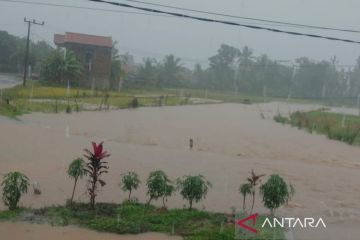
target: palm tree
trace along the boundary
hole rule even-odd
[[[66,53],[58,48],[57,50],[55,50],[43,61],[40,74],[43,81],[52,82],[58,84],[64,84],[64,80],[78,77],[82,75],[83,71],[83,67],[80,62],[76,59],[76,55],[73,51],[69,50]]]
[[[246,207],[246,196],[249,194],[251,194],[251,184],[249,183],[244,183],[246,184],[242,184],[239,189],[240,192],[243,196],[243,211],[245,211]]]
[[[243,88],[247,88],[242,90],[249,90],[250,86],[248,81],[249,75],[251,69],[249,68],[252,66],[254,57],[253,54],[253,50],[246,46],[245,45],[241,51],[238,56],[238,67],[241,79],[240,78],[240,83],[241,83]]]
[[[63,61],[62,68],[62,76],[68,78],[73,78],[77,77],[81,75],[83,71],[83,67],[80,62],[76,59],[76,56],[74,52],[69,50],[66,53],[66,55]]]
[[[122,85],[122,81],[126,74],[125,67],[126,67],[127,59],[127,55],[120,55],[118,50],[116,46],[117,45],[117,41],[116,40],[113,44],[112,48],[111,57],[111,72],[110,76],[111,84],[112,89],[116,89],[120,92]]]
[[[165,84],[173,86],[178,86],[180,83],[181,79],[181,75],[180,75],[182,68],[181,63],[181,59],[179,58],[177,58],[173,55],[167,55],[164,59],[162,66],[162,72],[165,79],[163,79]]]
[[[73,161],[69,166],[67,173],[68,173],[69,177],[74,179],[74,185],[71,198],[70,200],[70,204],[72,204],[76,187],[78,179],[81,178],[87,174],[86,170],[85,169],[86,165],[85,161],[81,158],[78,158],[74,160]]]
[[[252,169],[251,172],[251,176],[246,180],[248,180],[251,187],[252,201],[252,205],[250,214],[251,213],[252,213],[254,206],[255,201],[255,197],[256,187],[260,181],[260,178],[266,175],[264,174],[256,175]]]

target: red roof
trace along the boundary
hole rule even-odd
[[[57,34],[55,34],[54,37],[54,42],[56,45],[60,45],[64,44],[65,40],[65,35]]]
[[[66,43],[75,43],[88,45],[99,46],[108,47],[112,47],[112,39],[111,37],[101,36],[92,35],[77,33],[66,32],[65,35],[57,34],[54,35],[54,43],[57,45],[62,45]]]

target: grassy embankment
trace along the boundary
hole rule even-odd
[[[290,118],[279,115],[275,116],[274,119],[277,123],[278,122],[285,124],[290,124],[299,128],[300,129],[305,129],[310,133],[314,132],[326,135],[329,139],[333,139],[345,142],[351,145],[360,145],[360,117],[353,115],[345,115],[338,113],[327,112],[324,110],[315,110],[317,111],[301,112],[295,112],[291,114]]]
[[[98,231],[115,233],[120,234],[135,234],[147,232],[159,232],[168,234],[181,236],[185,239],[209,239],[218,240],[225,239],[232,240],[235,236],[235,228],[233,222],[228,222],[228,218],[226,214],[208,212],[204,211],[183,209],[176,209],[168,210],[138,203],[125,203],[121,204],[98,203],[95,211],[89,209],[88,204],[75,203],[71,206],[54,206],[37,209],[20,209],[13,211],[4,211],[0,212],[0,221],[29,221],[33,223],[46,223],[58,226],[74,225]],[[257,222],[258,234],[255,235],[245,230],[240,234],[241,239],[273,239],[274,235],[278,239],[285,239],[283,229],[279,228],[260,228],[260,223],[264,221],[265,216],[260,216]]]
[[[152,91],[154,90],[144,91],[127,90],[120,92],[122,93],[111,91],[107,92],[99,91],[92,91],[89,89],[70,89],[69,94],[66,88],[50,86],[44,86],[38,83],[29,82],[27,87],[17,86],[8,89],[4,89],[2,95],[4,96],[0,102],[0,115],[3,115],[14,118],[19,115],[31,112],[65,112],[69,105],[72,111],[92,110],[101,109],[99,108],[106,109],[108,104],[110,108],[127,108],[134,97],[137,97],[140,106],[158,106],[162,95],[162,105],[170,106],[175,105],[191,104],[191,100],[186,97],[182,97],[171,94],[165,91]],[[6,99],[10,99],[10,104],[7,104]],[[106,105],[106,95],[108,95]]]
[[[29,81],[24,89],[21,85],[3,90],[3,98],[0,102],[0,115],[3,115],[14,118],[19,115],[31,112],[65,112],[69,105],[72,111],[95,110],[100,108],[104,109],[108,103],[110,108],[127,108],[133,98],[137,97],[140,106],[158,106],[161,100],[162,105],[171,106],[189,104],[193,104],[190,98],[204,98],[226,102],[247,103],[262,102],[264,98],[260,97],[240,94],[235,94],[232,92],[228,92],[212,90],[186,89],[125,89],[120,92],[110,91],[106,92],[102,91],[92,91],[89,89],[70,89],[69,94],[66,88],[53,86],[44,86],[39,83]],[[108,95],[107,104],[104,104],[106,94]],[[10,105],[6,104],[6,99],[10,99]]]

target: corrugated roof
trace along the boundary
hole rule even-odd
[[[74,43],[90,45],[96,46],[111,47],[112,47],[112,39],[111,37],[101,36],[92,35],[77,33],[70,32],[66,32],[65,35],[55,34],[54,37],[54,43],[58,45],[61,45],[65,43]]]

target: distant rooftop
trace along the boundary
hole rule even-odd
[[[54,37],[54,43],[57,45],[63,45],[67,43],[75,43],[89,45],[107,47],[112,47],[112,37],[91,35],[78,33],[66,32],[64,35],[60,34],[55,34]]]

